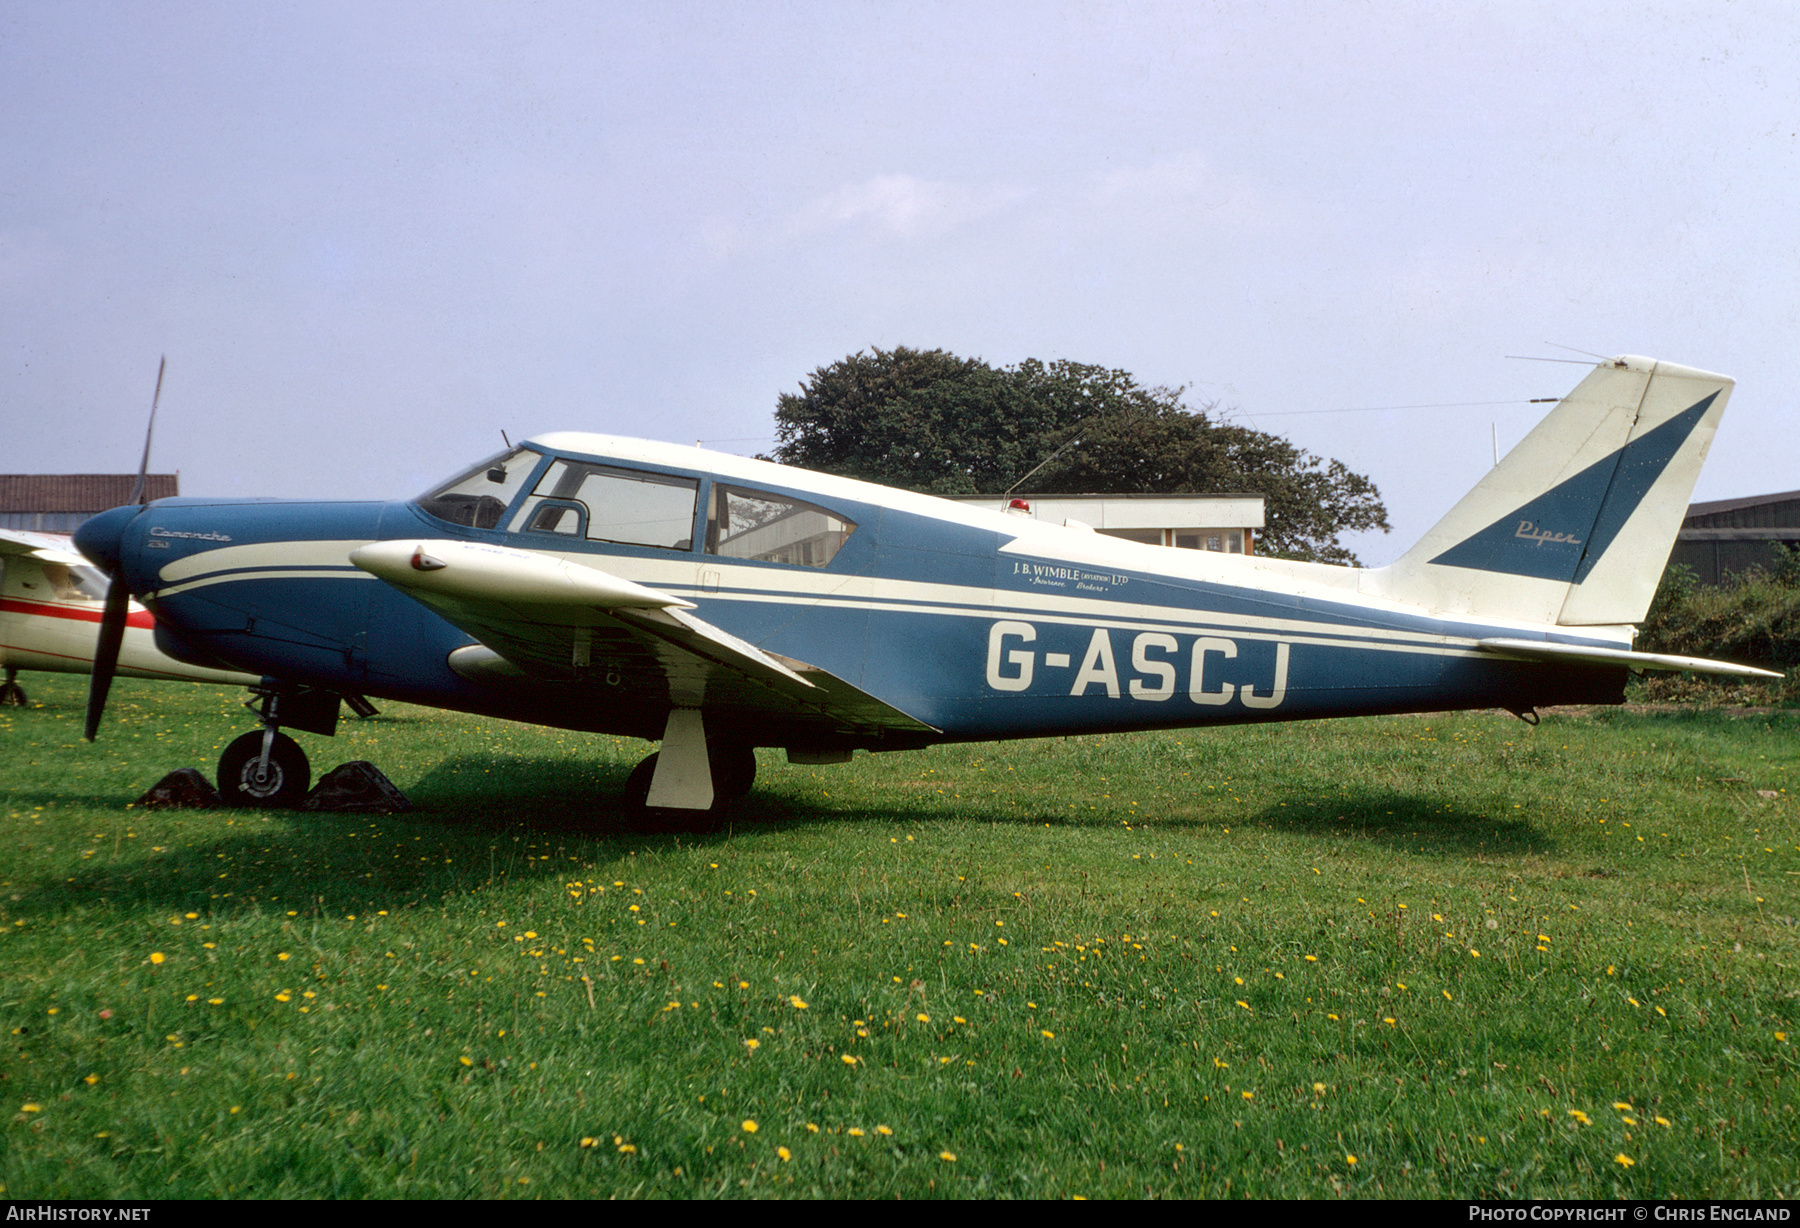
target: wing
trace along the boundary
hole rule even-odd
[[[755,729],[757,745],[869,745],[938,731],[817,667],[763,650],[692,614],[693,604],[567,558],[498,546],[443,540],[371,543],[350,553],[352,563],[405,592],[480,642],[451,653],[449,664],[460,676],[480,684],[561,703],[576,694],[623,695],[632,707],[666,713],[672,708],[699,708]]]
[[[0,528],[0,556],[32,556],[44,561],[79,567],[92,566],[74,548],[70,536]]]

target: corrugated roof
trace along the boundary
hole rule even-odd
[[[0,512],[86,513],[93,514],[128,503],[136,480],[136,474],[82,474],[10,475],[0,474]],[[147,479],[147,497],[152,500],[179,495],[179,474],[148,474]]]
[[[1800,490],[1778,493],[1690,504],[1687,510],[1687,519],[1734,511],[1754,506],[1800,501]]]

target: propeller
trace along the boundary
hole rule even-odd
[[[119,547],[124,524],[118,524],[119,534],[100,561],[110,575],[91,675],[86,714],[84,737],[90,743],[95,740],[115,672],[126,624],[131,595],[125,579],[123,560]],[[142,458],[129,502],[131,506],[141,508],[147,504],[147,475],[155,417],[166,367],[165,354],[160,361]]]

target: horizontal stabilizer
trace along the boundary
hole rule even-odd
[[[1624,666],[1640,671],[1668,671],[1778,679],[1785,676],[1781,673],[1755,667],[1700,658],[1539,641],[1501,638],[1491,638],[1478,641],[1478,648],[1512,659],[1544,662]]]

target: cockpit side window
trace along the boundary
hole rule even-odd
[[[574,535],[580,531],[584,519],[587,540],[679,550],[691,550],[698,495],[698,480],[559,459],[551,465],[511,522],[512,532]]]
[[[783,495],[715,483],[712,488],[706,539],[706,553],[720,556],[812,567],[826,567],[856,528],[856,523],[823,508]]]
[[[540,454],[529,449],[519,448],[492,457],[416,500],[415,504],[433,517],[477,530],[498,528],[505,511],[536,467]]]

